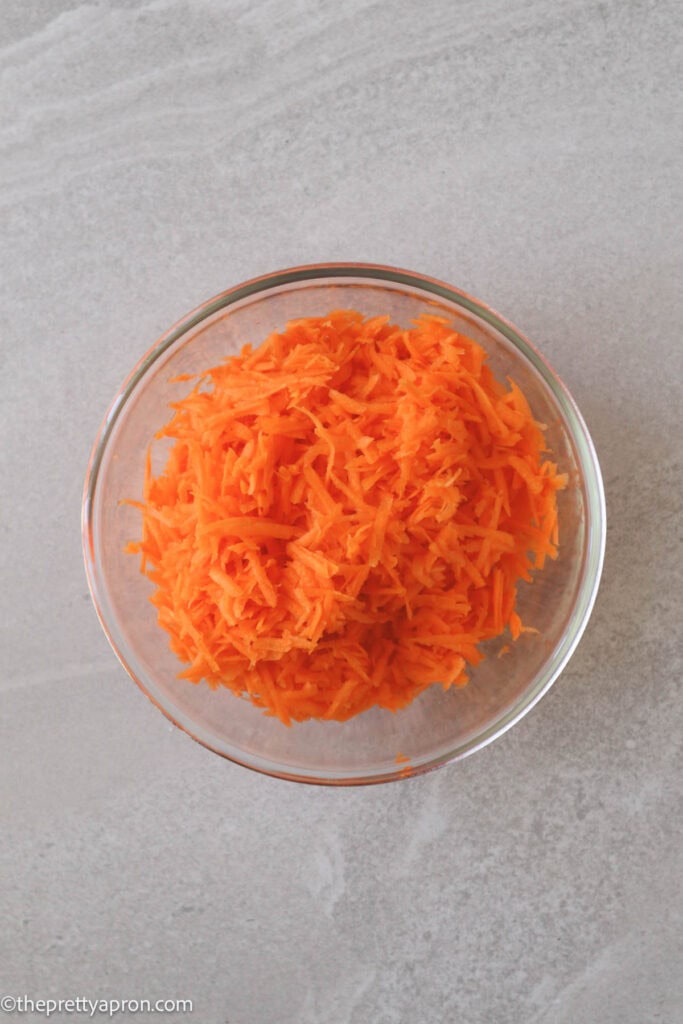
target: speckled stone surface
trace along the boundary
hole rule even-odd
[[[413,2],[234,0],[4,0],[0,6],[0,284],[1,431],[0,754],[0,992],[39,997],[188,998],[200,1024],[675,1024],[683,1019],[681,900],[681,583],[681,209],[680,8],[674,0],[474,0]],[[170,726],[131,683],[109,649],[88,598],[78,537],[81,488],[91,444],[108,401],[141,352],[184,312],[233,283],[283,266],[335,258],[388,262],[446,279],[497,307],[539,344],[577,398],[593,434],[604,471],[609,520],[605,573],[593,620],[568,669],[537,709],[494,745],[456,766],[408,783],[349,791],[315,789],[263,778],[215,758]]]

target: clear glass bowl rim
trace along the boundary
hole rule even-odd
[[[172,723],[208,749],[234,763],[272,777],[311,784],[341,786],[374,784],[414,777],[462,759],[496,740],[530,711],[560,675],[575,650],[590,618],[597,594],[604,558],[606,535],[606,511],[604,489],[598,458],[587,426],[571,394],[545,358],[521,332],[487,304],[438,279],[386,265],[355,262],[333,262],[292,267],[254,278],[233,287],[204,302],[171,327],[139,360],[114,397],[100,427],[89,460],[83,494],[81,524],[83,549],[88,586],[101,625],[122,666],[147,697]],[[549,659],[533,686],[526,690],[516,704],[475,737],[458,744],[445,754],[419,765],[397,765],[393,771],[346,778],[327,776],[324,771],[294,773],[259,760],[216,748],[200,730],[179,719],[150,693],[143,680],[134,673],[127,661],[123,643],[116,642],[104,611],[105,601],[96,561],[93,515],[94,501],[103,457],[118,417],[152,365],[182,336],[219,310],[262,292],[289,285],[327,279],[331,281],[346,278],[400,284],[445,299],[476,315],[506,337],[533,365],[557,401],[576,445],[587,498],[588,547],[584,570],[561,656]]]

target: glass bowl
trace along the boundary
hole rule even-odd
[[[93,448],[85,486],[82,521],[84,552],[89,585],[102,626],[124,667],[144,692],[170,720],[208,748],[237,763],[280,778],[330,785],[374,783],[413,776],[465,757],[504,733],[540,699],[565,667],[587,624],[598,588],[605,543],[605,503],[599,464],[587,428],[571,396],[542,356],[511,324],[480,302],[439,281],[394,268],[362,264],[331,264],[294,268],[246,282],[203,304],[164,335],[138,363],[112,402]],[[366,316],[388,314],[403,327],[424,311],[450,317],[456,329],[483,344],[496,376],[512,376],[527,396],[536,419],[547,425],[546,437],[560,470],[569,474],[569,486],[558,495],[560,554],[520,590],[518,607],[523,620],[539,631],[523,635],[504,658],[488,657],[472,671],[467,687],[445,691],[436,684],[400,713],[373,708],[346,723],[310,721],[288,727],[227,690],[216,691],[176,679],[181,667],[156,621],[156,612],[149,599],[153,586],[139,571],[139,558],[123,553],[126,542],[139,536],[140,513],[119,501],[141,495],[146,451],[155,431],[170,418],[169,402],[182,398],[190,385],[170,382],[170,378],[207,369],[249,341],[256,344],[291,319],[321,315],[340,307],[359,309]]]

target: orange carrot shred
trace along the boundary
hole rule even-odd
[[[548,457],[543,431],[515,381],[497,382],[481,347],[439,316],[422,316],[405,330],[385,316],[365,319],[354,310],[336,310],[323,317],[291,321],[284,330],[203,373],[173,378],[196,382],[192,392],[172,405],[173,417],[155,436],[173,442],[163,471],[155,475],[147,452],[142,500],[127,501],[142,514],[141,538],[126,545],[156,587],[151,599],[175,654],[185,666],[179,677],[234,691],[287,724],[312,718],[344,721],[376,705],[397,712],[435,682],[446,690],[467,684],[467,669],[482,661],[484,641],[507,634],[513,642],[528,631],[516,609],[518,585],[558,552],[557,493],[567,482]]]

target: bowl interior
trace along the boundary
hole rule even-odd
[[[416,281],[334,276],[279,282],[214,301],[179,327],[136,370],[109,413],[93,459],[85,502],[86,558],[93,595],[108,636],[128,671],[166,714],[204,744],[240,763],[281,776],[332,783],[379,781],[424,770],[466,754],[502,732],[547,689],[573,650],[592,605],[601,560],[602,522],[596,530],[601,495],[599,472],[585,428],[571,401],[541,359],[512,330],[484,308],[454,293],[435,294]],[[180,666],[148,600],[153,586],[140,574],[138,557],[124,554],[125,543],[139,536],[140,514],[120,500],[141,495],[146,450],[154,433],[170,416],[169,403],[185,395],[191,384],[169,382],[176,375],[204,370],[238,351],[246,341],[255,345],[291,318],[320,315],[338,307],[355,308],[369,316],[387,314],[404,327],[422,311],[447,315],[458,330],[481,342],[498,377],[512,376],[525,392],[536,418],[547,426],[546,435],[555,460],[569,476],[569,487],[559,494],[560,556],[520,590],[519,609],[524,622],[537,628],[539,634],[524,634],[503,658],[494,657],[505,639],[489,644],[490,655],[472,672],[469,686],[447,692],[435,685],[399,714],[374,709],[346,723],[308,722],[287,727],[231,693],[177,680]],[[153,468],[160,471],[166,458],[164,443],[154,444]],[[398,753],[410,759],[409,765],[396,763]]]

